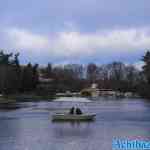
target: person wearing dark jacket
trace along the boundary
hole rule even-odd
[[[76,108],[76,113],[77,115],[81,115],[82,113],[83,112],[79,109],[81,108]]]
[[[70,110],[69,114],[72,114],[73,116],[75,109],[73,106]]]

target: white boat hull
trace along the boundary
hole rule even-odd
[[[79,115],[73,114],[75,115],[67,114],[55,114],[52,116],[52,120],[55,121],[87,121],[94,120],[94,119],[96,115],[94,114],[83,114]]]

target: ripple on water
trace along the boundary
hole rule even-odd
[[[111,149],[111,142],[114,137],[127,138],[135,139],[136,138],[146,139],[150,139],[150,103],[146,102],[141,99],[134,99],[114,100],[102,98],[95,100],[91,103],[84,103],[77,105],[81,107],[84,112],[91,112],[97,114],[95,122],[85,123],[55,123],[51,122],[51,115],[56,112],[68,111],[72,104],[64,102],[59,103],[57,102],[38,102],[16,103],[9,106],[0,106],[0,150],[9,150],[7,149],[16,150],[56,150],[107,150]]]

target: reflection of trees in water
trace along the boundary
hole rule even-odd
[[[11,111],[23,108],[32,108],[30,107],[34,108],[32,107],[37,107],[37,104],[39,103],[33,102],[9,102],[7,103],[0,103],[0,110],[4,110],[8,111],[6,110],[10,111],[13,110]]]
[[[21,107],[22,106],[16,103],[2,103],[4,104],[0,104],[0,109],[8,110],[12,110],[17,109]]]
[[[4,103],[0,104],[0,110],[15,110],[16,109],[28,107],[28,106],[23,103],[18,103],[12,102],[14,103]]]

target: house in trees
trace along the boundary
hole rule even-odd
[[[86,88],[82,90],[81,91],[81,95],[83,96],[87,96],[98,97],[99,95],[99,89],[97,88],[97,84],[93,83],[90,88]]]
[[[113,89],[99,89],[97,88],[97,84],[93,83],[95,84],[92,84],[90,88],[83,89],[81,92],[81,95],[86,96],[98,97],[99,96],[117,96],[118,92],[116,91],[111,90]]]

